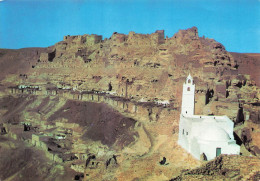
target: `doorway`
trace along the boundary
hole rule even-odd
[[[216,156],[219,156],[221,153],[221,148],[216,148]]]

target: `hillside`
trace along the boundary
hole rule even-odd
[[[115,33],[107,40],[98,35],[89,35],[65,36],[63,40],[48,48],[30,48],[15,50],[0,49],[0,125],[3,138],[18,145],[24,143],[26,148],[21,148],[21,155],[24,149],[32,149],[31,155],[38,154],[35,150],[40,150],[45,152],[43,159],[50,163],[58,165],[57,171],[62,168],[68,175],[53,173],[59,181],[66,177],[68,181],[75,176],[75,179],[114,180],[169,180],[173,178],[191,178],[183,175],[185,169],[203,168],[203,163],[194,159],[177,144],[179,119],[182,96],[182,86],[184,81],[189,73],[193,76],[196,85],[195,104],[195,114],[216,115],[227,115],[235,124],[235,137],[237,142],[241,147],[241,159],[252,160],[253,165],[259,164],[260,148],[260,114],[259,101],[260,95],[259,88],[260,84],[259,73],[260,54],[248,54],[228,52],[222,44],[212,39],[198,36],[198,30],[195,26],[186,30],[181,30],[169,38],[164,36],[164,30],[159,30],[152,34],[139,34],[131,31],[128,35]],[[25,173],[17,169],[13,174],[4,169],[0,174],[0,179],[16,180],[20,177],[26,177]],[[254,176],[249,172],[240,172],[235,176],[243,178]],[[0,151],[4,148],[1,155],[10,156],[6,150],[16,147],[1,146]],[[163,157],[167,157],[167,165],[160,165],[159,162]],[[220,174],[219,178],[231,178],[218,172],[213,174]],[[21,162],[25,161],[30,163],[33,159],[24,160],[19,156]],[[46,176],[46,180],[51,180],[54,176]],[[245,161],[244,168],[250,167]],[[43,165],[47,169],[54,167]],[[0,164],[0,169],[5,166]]]

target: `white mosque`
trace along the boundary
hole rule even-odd
[[[236,141],[234,140],[233,131],[234,123],[226,116],[214,116],[194,115],[195,85],[193,81],[193,78],[189,75],[183,85],[182,105],[181,116],[180,114],[179,133],[178,144],[190,153],[197,159],[201,159],[201,155],[204,160],[212,160],[217,156],[221,154],[240,154],[240,146],[236,144]]]

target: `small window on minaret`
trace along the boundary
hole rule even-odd
[[[183,136],[184,134],[184,128],[183,130]]]
[[[189,78],[188,83],[191,83],[191,80]]]
[[[190,91],[190,87],[189,88],[188,86],[187,91]]]

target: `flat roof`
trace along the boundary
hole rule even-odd
[[[183,116],[183,118],[184,118],[188,121],[192,123],[193,122],[203,122],[203,121],[208,119],[211,120],[209,119],[213,119],[217,122],[230,122],[228,121],[233,122],[226,116],[213,116],[197,115],[191,115],[187,116]]]

